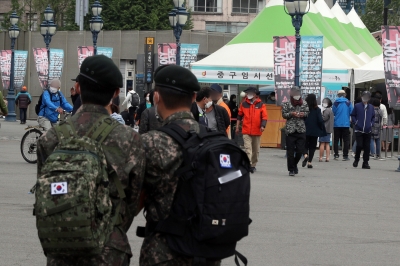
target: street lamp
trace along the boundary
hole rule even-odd
[[[292,24],[295,29],[296,44],[295,61],[295,86],[300,86],[300,69],[300,46],[301,42],[300,29],[302,25],[303,20],[303,16],[308,13],[310,6],[310,0],[284,0],[285,5],[284,6],[285,12],[291,16],[292,20]],[[308,4],[308,11],[307,9]]]
[[[90,29],[92,33],[93,43],[94,51],[94,55],[98,54],[97,53],[97,41],[98,35],[102,29],[103,27],[103,21],[100,15],[101,15],[102,10],[102,6],[99,1],[96,0],[92,6],[91,7],[92,12],[93,16],[91,20],[90,21]]]
[[[173,0],[175,8],[169,13],[169,18],[170,24],[173,29],[175,38],[176,38],[177,49],[176,54],[176,65],[180,65],[180,50],[181,48],[180,39],[182,32],[183,28],[185,25],[188,19],[189,14],[184,6],[184,1],[182,0]]]
[[[46,44],[48,63],[47,78],[47,88],[49,84],[50,64],[50,50],[49,46],[51,42],[52,37],[56,34],[57,25],[54,23],[53,19],[54,15],[54,11],[50,8],[50,5],[48,5],[44,12],[44,21],[41,23],[40,28],[41,35],[43,36],[45,44]]]
[[[10,83],[7,96],[6,98],[8,102],[8,114],[5,119],[7,121],[12,122],[16,122],[15,103],[14,79],[15,64],[14,63],[14,50],[15,42],[19,35],[20,31],[20,30],[17,25],[17,24],[19,20],[19,15],[18,17],[15,11],[11,14],[10,19],[10,21],[11,25],[9,29],[9,36],[11,40],[11,64]]]

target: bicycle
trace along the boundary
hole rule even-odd
[[[37,163],[37,141],[43,133],[44,131],[45,133],[45,128],[44,128],[40,126],[29,126],[24,130],[28,130],[24,135],[22,138],[20,146],[20,150],[23,158],[26,162],[33,164]],[[71,113],[64,113],[64,115],[65,115],[63,119],[59,119],[58,123],[67,119]]]

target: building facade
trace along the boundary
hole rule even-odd
[[[192,13],[193,22],[194,26],[193,30],[198,31],[220,32],[229,33],[238,33],[246,27],[257,15],[265,6],[268,0],[188,0],[188,7]]]

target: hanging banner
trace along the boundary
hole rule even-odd
[[[183,67],[189,69],[191,63],[196,62],[199,49],[199,44],[181,44],[180,64]]]
[[[383,54],[385,77],[386,87],[389,106],[392,107],[400,106],[400,27],[396,26],[382,26],[382,40]]]
[[[11,64],[11,50],[1,50],[0,53],[0,64],[1,76],[3,88],[4,90],[8,90],[10,85]]]
[[[81,65],[85,58],[89,57],[94,55],[94,47],[92,46],[78,46],[78,66],[80,70]],[[97,47],[97,54],[100,55],[104,55],[110,58],[112,58],[113,50],[113,48],[109,47]]]
[[[290,97],[290,89],[294,86],[295,74],[295,57],[296,41],[295,36],[285,36],[281,37],[275,36],[273,44],[274,54],[274,74],[276,97],[276,104],[281,106],[283,102],[289,101]]]
[[[26,73],[27,60],[28,56],[28,51],[14,51],[14,89],[19,89],[23,86]],[[1,50],[0,55],[1,75],[3,87],[5,89],[9,89],[10,85],[11,65],[12,50]]]
[[[321,97],[322,75],[323,44],[323,36],[301,36],[300,55],[300,81],[302,96],[305,100],[308,94],[315,94],[317,98],[319,104],[321,104]]]
[[[176,64],[176,47],[177,47],[176,43],[162,43],[157,45],[158,47],[158,64],[159,66],[166,65]]]
[[[50,49],[50,67],[49,78],[50,82],[52,79],[60,79],[62,75],[63,63],[64,55],[64,51],[61,49]]]
[[[50,49],[50,72],[49,69],[47,52],[47,48],[33,48],[34,58],[35,63],[38,76],[40,85],[45,90],[48,86],[47,81],[54,79],[60,79],[62,75],[63,62],[64,56],[64,51],[61,49]]]

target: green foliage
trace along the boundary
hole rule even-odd
[[[370,32],[380,31],[383,24],[383,18],[384,2],[381,0],[368,0],[366,4],[366,11],[364,15],[360,15],[362,20]],[[388,25],[396,25],[396,26],[400,25],[400,0],[392,0],[390,5],[388,7],[389,11],[388,16]]]

